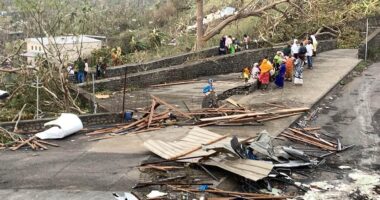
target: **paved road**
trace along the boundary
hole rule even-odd
[[[338,163],[345,163],[359,169],[380,170],[380,156],[379,152],[380,142],[380,63],[376,63],[369,67],[361,76],[354,78],[354,80],[346,85],[335,95],[331,96],[331,100],[320,107],[324,108],[321,114],[315,124],[322,126],[325,132],[339,135],[344,143],[358,145],[355,149],[348,151],[341,156],[336,158]]]
[[[140,178],[135,166],[150,155],[142,146],[142,142],[148,138],[166,138],[170,141],[185,135],[189,128],[181,128],[171,127],[171,128],[149,133],[136,135],[129,135],[97,142],[87,142],[87,138],[82,135],[77,135],[58,141],[61,147],[42,152],[20,151],[13,152],[7,151],[0,151],[0,191],[0,199],[13,199],[15,194],[14,189],[21,190],[17,193],[36,194],[40,190],[49,190],[90,191],[126,191]],[[234,97],[250,104],[259,103],[263,100],[279,100],[283,100],[288,97],[297,104],[311,105],[317,101],[347,74],[359,61],[356,57],[356,50],[335,50],[321,53],[316,61],[316,69],[305,73],[305,85],[300,88],[288,85],[283,91],[275,90],[267,94],[256,92],[250,95]],[[210,127],[209,130],[215,131],[221,134],[232,133],[240,136],[253,135],[260,131],[251,127],[219,128]],[[259,128],[268,130],[273,133],[277,133],[292,123],[295,118],[286,118]],[[303,91],[302,96],[296,96],[298,91]],[[88,195],[85,191],[82,195]]]

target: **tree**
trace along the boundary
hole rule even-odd
[[[233,22],[250,17],[257,17],[257,27],[265,27],[263,30],[257,29],[259,33],[259,38],[263,40],[284,41],[294,38],[304,37],[308,33],[312,33],[321,36],[326,35],[330,37],[339,37],[341,33],[341,29],[349,26],[351,21],[363,18],[370,15],[380,14],[380,0],[351,0],[347,1],[337,0],[253,0],[241,2],[237,12],[231,15],[207,25],[203,24],[203,0],[196,0],[197,12],[196,10],[197,22],[197,39],[196,46],[198,49],[203,47],[207,41],[219,33],[227,26]]]
[[[260,17],[266,13],[271,10],[278,10],[278,5],[286,3],[293,5],[298,8],[293,0],[269,0],[264,2],[262,1],[251,0],[251,1],[247,3],[241,2],[241,8],[237,12],[232,15],[228,16],[215,24],[206,28],[203,23],[204,14],[203,13],[203,4],[204,4],[203,0],[196,0],[196,5],[197,9],[196,13],[197,19],[197,41],[196,45],[198,49],[202,48],[207,41],[213,37],[221,32],[226,26],[235,21],[249,17],[253,16]]]
[[[15,0],[14,2],[17,9],[21,16],[24,33],[29,37],[37,37],[44,54],[38,58],[36,63],[35,68],[26,67],[27,63],[19,63],[17,74],[13,74],[13,84],[10,86],[3,85],[9,88],[11,95],[1,112],[5,109],[11,110],[16,109],[20,109],[25,103],[29,106],[25,110],[33,113],[37,108],[33,108],[36,97],[36,76],[39,80],[41,109],[46,113],[74,112],[79,113],[84,113],[83,108],[77,98],[78,95],[71,83],[67,81],[66,72],[67,57],[62,52],[65,47],[58,42],[56,36],[67,35],[71,34],[74,35],[91,34],[93,26],[91,23],[94,13],[91,6],[87,1],[71,0]],[[81,41],[76,42],[80,45],[75,45],[75,51],[79,57],[82,51]],[[14,51],[12,57],[19,57],[18,51]],[[10,85],[8,80],[5,84]],[[48,38],[44,41],[42,38]],[[45,44],[47,40],[49,44]]]

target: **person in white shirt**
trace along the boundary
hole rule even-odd
[[[233,45],[232,36],[227,36],[226,38],[225,45],[227,49],[227,52],[228,54],[231,47],[232,43]]]
[[[85,64],[84,73],[84,79],[87,80],[87,75],[89,71],[88,59],[84,59]]]
[[[298,40],[296,39],[294,39],[293,45],[291,47],[291,55],[295,57],[296,58],[298,58],[299,48]]]
[[[306,55],[307,59],[308,68],[311,69],[313,68],[313,57],[312,59],[313,55],[313,45],[311,41],[308,41],[308,44],[306,46],[307,51]]]

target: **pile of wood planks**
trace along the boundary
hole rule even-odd
[[[279,109],[268,112],[263,111],[259,112],[252,111],[243,109],[231,109],[219,108],[215,110],[205,110],[210,114],[218,114],[221,116],[213,117],[203,117],[199,119],[199,126],[218,125],[249,125],[253,123],[258,124],[264,122],[292,116],[299,115],[309,110],[309,108],[303,107],[301,108]],[[194,114],[204,115],[208,113],[196,113]],[[195,113],[190,113],[193,114]]]
[[[151,95],[152,99],[151,105],[146,113],[138,120],[128,124],[119,125],[117,126],[104,129],[97,130],[86,134],[87,136],[91,136],[103,134],[112,134],[105,137],[97,138],[100,139],[104,139],[118,135],[122,135],[128,133],[134,133],[134,134],[151,131],[157,130],[164,127],[169,123],[170,115],[172,114],[180,119],[194,119],[189,113],[182,111],[174,106],[155,96]],[[166,110],[159,112],[156,111],[159,106],[166,106]],[[91,140],[97,140],[96,138]]]
[[[96,130],[88,133],[85,135],[89,136],[106,135],[94,139],[90,139],[90,141],[100,140],[110,138],[119,135],[134,133],[139,133],[157,130],[171,124],[171,116],[175,116],[175,123],[183,125],[195,125],[201,127],[213,125],[224,126],[263,125],[263,122],[299,115],[309,110],[310,109],[305,107],[284,109],[284,107],[275,106],[269,111],[259,111],[249,110],[235,103],[236,104],[234,108],[228,108],[226,104],[218,108],[207,108],[196,110],[190,110],[185,103],[187,111],[178,108],[155,96],[151,95],[152,101],[150,106],[141,112],[143,115],[138,120],[128,124],[117,125],[113,127]],[[167,110],[163,109],[159,112],[157,111],[159,106],[165,107]]]
[[[299,142],[306,144],[328,151],[339,151],[341,147],[338,146],[340,146],[337,141],[331,141],[327,139],[321,138],[320,134],[313,132],[321,128],[318,127],[316,128],[289,128],[281,133],[281,137],[282,136],[294,141]]]
[[[35,136],[27,137],[23,137],[15,133],[11,132],[8,131],[2,128],[0,128],[0,150],[3,149],[9,149],[14,151],[19,149],[24,146],[29,146],[31,149],[36,150],[49,150],[48,146],[58,147],[58,145],[53,143],[42,140],[37,139]]]

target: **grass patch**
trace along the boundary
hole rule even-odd
[[[368,66],[372,64],[372,62],[368,61],[366,61],[362,60],[354,69],[354,71],[362,73],[360,72],[362,72],[367,69]]]

